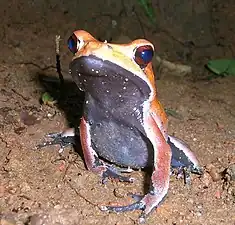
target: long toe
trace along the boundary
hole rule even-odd
[[[139,202],[136,202],[132,204],[125,206],[101,206],[101,210],[103,211],[116,212],[116,213],[130,211],[139,210],[143,210],[145,206],[144,205],[141,201],[137,201]]]

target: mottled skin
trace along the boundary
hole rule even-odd
[[[106,206],[101,209],[118,212],[139,209],[143,210],[140,219],[141,223],[149,213],[162,202],[166,195],[169,187],[169,181],[172,167],[176,167],[180,170],[186,168],[191,172],[201,173],[201,170],[195,157],[183,142],[167,134],[167,125],[168,121],[164,110],[157,97],[157,93],[151,60],[145,66],[141,65],[135,55],[135,50],[143,46],[154,50],[154,46],[148,41],[143,39],[139,39],[127,44],[112,44],[98,41],[86,31],[80,30],[74,32],[70,39],[73,39],[70,45],[76,49],[74,56],[70,65],[70,72],[79,89],[85,92],[84,112],[80,125],[80,138],[87,168],[99,174],[103,177],[113,177],[123,181],[132,181],[130,177],[125,177],[120,174],[121,170],[111,164],[123,167],[139,168],[152,167],[151,185],[148,193],[140,200],[131,205],[116,207]]]

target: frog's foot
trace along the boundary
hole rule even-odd
[[[134,178],[121,175],[122,171],[123,170],[119,170],[121,169],[114,167],[116,166],[107,166],[106,164],[106,168],[103,172],[102,177],[102,183],[105,183],[107,180],[107,178],[111,178],[116,179],[122,182],[133,182],[134,180]]]
[[[75,143],[75,130],[73,128],[69,128],[63,132],[55,133],[51,133],[45,136],[50,139],[51,140],[49,140],[37,145],[36,148],[36,149],[40,149],[47,146],[54,145],[60,145],[60,148],[59,153],[62,153],[65,148],[70,145],[74,145]]]
[[[203,170],[199,165],[199,163],[196,157],[190,149],[188,145],[181,140],[175,137],[169,135],[168,139],[168,143],[171,149],[172,152],[171,167],[174,174],[176,169],[176,175],[179,177],[183,177],[186,185],[191,183],[190,173],[200,174],[199,175],[203,174]]]
[[[139,202],[144,196],[140,194],[128,193],[127,195],[132,197],[136,202]]]
[[[112,165],[105,163],[100,159],[95,157],[96,158],[92,168],[88,168],[92,171],[99,174],[100,175],[102,179],[102,183],[106,183],[108,178],[114,179],[118,180],[122,182],[133,182],[134,180],[135,179],[131,177],[123,176],[121,173],[131,172],[129,168],[121,168],[117,167],[114,165]]]
[[[93,147],[90,136],[90,132],[89,131],[90,127],[89,125],[84,118],[81,119],[80,128],[80,138],[84,157],[87,168],[93,172],[98,174],[100,175],[102,179],[102,183],[106,182],[108,177],[109,178],[118,179],[119,181],[128,182],[133,182],[134,179],[130,177],[126,177],[121,175],[121,173],[130,171],[130,169],[120,168],[113,165],[111,165],[101,160]]]
[[[165,197],[166,196],[158,195],[158,193],[151,192],[147,194],[141,199],[134,203],[126,206],[101,206],[100,208],[102,211],[115,212],[117,213],[122,212],[138,210],[142,210],[142,212],[139,218],[139,222],[142,223],[144,223],[148,215],[156,208],[161,204]],[[141,198],[140,196],[136,195],[133,196],[133,198],[137,198],[137,199]]]
[[[184,179],[184,183],[187,185],[191,185],[191,175],[192,171],[190,167],[180,167],[176,168],[172,168],[171,174],[174,175],[179,179]]]

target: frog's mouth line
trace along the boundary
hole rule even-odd
[[[70,64],[70,68],[71,74],[74,80],[78,84],[84,84],[88,85],[90,81],[94,85],[95,80],[101,80],[106,81],[110,83],[111,87],[115,85],[117,90],[117,87],[121,89],[127,89],[130,87],[134,87],[138,89],[141,93],[141,95],[146,97],[150,96],[151,90],[149,86],[145,81],[135,74],[110,61],[101,59],[93,55],[84,56],[74,59]]]

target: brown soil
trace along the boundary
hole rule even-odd
[[[143,193],[145,172],[136,171],[131,174],[137,180],[132,184],[109,181],[103,186],[98,176],[87,171],[82,159],[73,148],[68,147],[60,156],[57,145],[35,151],[35,146],[41,142],[47,133],[61,131],[68,127],[78,124],[81,111],[82,97],[75,88],[67,71],[71,55],[65,44],[67,38],[75,29],[85,29],[100,39],[117,39],[121,34],[131,39],[144,36],[158,46],[159,55],[170,61],[192,65],[194,72],[186,77],[182,77],[165,74],[157,82],[160,99],[165,107],[176,112],[179,116],[169,116],[169,133],[185,140],[191,147],[207,172],[202,176],[193,175],[191,187],[185,186],[182,180],[172,177],[168,196],[162,205],[148,219],[146,224],[164,224],[175,225],[182,224],[235,225],[235,189],[234,172],[231,167],[235,162],[235,77],[218,78],[210,80],[201,79],[208,75],[203,66],[209,58],[232,57],[235,44],[234,10],[235,6],[233,0],[221,5],[212,0],[210,7],[199,3],[194,5],[195,11],[192,16],[187,15],[188,23],[181,21],[177,15],[186,16],[173,0],[168,8],[166,2],[152,1],[158,15],[158,29],[150,24],[141,7],[134,1],[129,3],[112,1],[106,3],[99,1],[96,6],[91,0],[62,2],[52,1],[11,1],[0,2],[0,13],[2,17],[0,39],[0,150],[0,225],[21,224],[47,225],[64,224],[136,224],[139,211],[119,214],[101,212],[97,206],[113,203],[125,204],[133,202],[131,198],[127,196],[128,192]],[[41,105],[39,99],[46,90],[58,98],[58,78],[55,67],[55,52],[54,39],[57,34],[61,35],[61,59],[64,77],[67,81],[67,90],[54,106]],[[188,47],[184,45],[184,41],[191,41],[192,45]],[[223,173],[229,166],[230,174]],[[203,29],[204,24],[211,27]],[[158,77],[160,71],[155,71]]]

